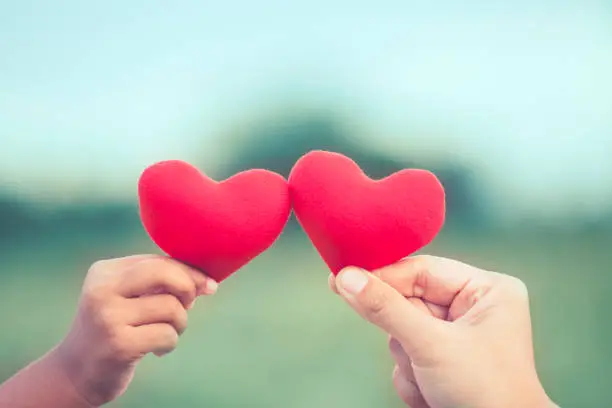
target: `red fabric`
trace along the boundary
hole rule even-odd
[[[272,245],[282,231],[289,217],[290,205],[287,181],[281,176],[270,171],[256,169],[239,173],[222,182],[214,181],[189,164],[181,161],[164,161],[151,166],[144,171],[139,181],[139,196],[141,219],[146,230],[154,242],[171,257],[197,268],[219,282],[225,279]]]
[[[418,250],[432,241],[444,224],[445,212],[445,195],[442,185],[432,173],[418,169],[406,169],[380,180],[372,180],[350,159],[340,154],[323,151],[313,151],[302,157],[295,165],[289,177],[289,183],[293,208],[301,225],[324,260],[335,275],[345,266],[357,266],[370,271],[394,263]]]

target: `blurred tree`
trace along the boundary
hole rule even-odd
[[[0,192],[0,245],[4,246],[9,240],[14,239],[32,229],[39,224],[32,209],[25,200],[18,199],[11,195],[5,192]]]
[[[106,246],[123,241],[141,231],[137,208],[132,203],[114,202],[76,202],[68,205],[48,203],[43,205],[7,192],[0,192],[0,254],[13,254],[22,250],[33,251],[47,250],[78,251],[82,248]]]
[[[400,161],[388,155],[372,149],[352,138],[343,123],[332,114],[323,114],[292,115],[261,122],[244,133],[235,137],[240,140],[235,149],[216,174],[221,179],[226,178],[237,172],[252,168],[263,168],[275,171],[287,177],[293,165],[303,154],[316,149],[333,151],[347,155],[357,162],[371,178],[381,178],[404,168],[424,168],[434,172],[445,186],[447,197],[447,226],[458,226],[472,229],[485,227],[490,223],[490,219],[482,190],[468,168],[448,160],[442,163],[430,162],[413,157]],[[290,227],[293,230],[296,225],[292,219]]]
[[[230,160],[225,163],[221,173],[222,177],[227,177],[239,171],[254,168],[265,168],[279,173],[287,177],[296,161],[306,152],[317,149],[333,151],[347,155],[356,161],[371,177],[379,178],[404,167],[398,162],[390,158],[369,152],[361,145],[350,139],[339,121],[335,120],[332,116],[302,116],[290,115],[284,119],[264,122],[241,138],[242,142],[233,152]]]

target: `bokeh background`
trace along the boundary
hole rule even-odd
[[[523,278],[530,289],[539,373],[549,394],[564,407],[602,407],[612,399],[612,326],[608,304],[612,291],[612,3],[608,0],[527,1],[333,1],[285,2],[268,0],[218,2],[141,0],[104,2],[0,0],[0,381],[59,342],[71,323],[81,284],[89,265],[97,259],[156,251],[139,222],[136,192],[137,176],[148,164],[165,159],[186,159],[219,180],[246,168],[263,167],[287,174],[295,160],[310,149],[328,149],[348,154],[375,178],[405,167],[422,167],[436,172],[448,193],[448,222],[438,238],[424,252],[455,258]],[[111,406],[122,407],[400,407],[390,383],[391,365],[384,335],[361,321],[327,289],[327,270],[294,220],[275,246],[227,281],[215,298],[203,299],[191,313],[191,325],[174,353],[162,359],[146,358],[129,393]]]

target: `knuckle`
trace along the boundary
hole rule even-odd
[[[123,334],[115,329],[108,338],[108,346],[109,354],[113,360],[120,361],[127,361],[133,359],[132,353],[130,349],[130,343]]]
[[[194,298],[196,295],[196,290],[195,283],[189,278],[185,276],[184,278],[177,279],[177,289],[183,298],[184,297],[190,299]]]
[[[188,321],[188,317],[187,313],[183,307],[175,302],[174,306],[171,310],[171,318],[174,326],[180,335],[186,330]]]
[[[119,326],[121,318],[121,311],[114,307],[108,305],[105,307],[99,308],[96,315],[98,321],[100,325],[106,332],[111,333]]]
[[[364,298],[363,303],[366,315],[371,319],[377,320],[386,314],[387,310],[388,298],[383,292],[379,291],[372,291]]]
[[[142,259],[135,262],[128,267],[130,273],[142,273],[146,272],[149,279],[155,280],[159,280],[163,275],[160,270],[156,267],[156,263],[159,262],[157,259]],[[127,273],[123,275],[129,275]]]
[[[172,328],[170,328],[168,332],[168,341],[170,345],[174,348],[175,348],[178,343],[179,339],[178,333]]]
[[[506,275],[504,279],[504,287],[507,293],[512,296],[521,300],[528,299],[529,295],[527,286],[521,279],[511,276]]]
[[[107,267],[109,262],[108,260],[98,260],[91,264],[88,270],[88,273],[97,273]]]
[[[173,263],[172,259],[161,257],[159,258],[154,258],[144,259],[138,262],[139,267],[149,270],[154,271],[161,276],[167,276],[168,272],[167,270]]]
[[[155,282],[157,286],[171,288],[173,292],[183,298],[191,300],[196,297],[196,289],[195,284],[191,278],[178,266],[170,260],[161,258],[159,259],[151,259],[140,261],[140,268],[147,271],[150,279]]]
[[[433,256],[429,255],[417,255],[411,258],[411,259],[414,266],[417,270],[422,271],[429,271],[433,262]]]
[[[156,259],[145,259],[137,262],[131,266],[133,270],[145,271],[149,275],[151,279],[159,281],[159,280],[163,279],[164,273],[158,266],[159,261]]]
[[[169,350],[174,350],[178,344],[179,336],[175,328],[167,324],[162,331],[160,335],[163,343],[165,348]]]
[[[181,305],[181,308],[184,304],[185,308],[189,303],[193,302],[197,295],[195,286],[188,283],[180,291],[176,293],[178,297],[177,299]]]
[[[156,290],[164,288],[167,278],[161,270],[154,268],[143,268],[142,271],[146,271],[146,276],[147,284],[149,284]]]
[[[434,262],[434,258],[430,255],[417,255],[411,259],[411,271],[416,277],[414,284],[422,287],[426,287],[427,282],[424,282],[428,276]]]
[[[172,277],[175,281],[178,289],[182,291],[186,294],[195,293],[196,289],[194,280],[183,267],[172,264],[170,264],[167,272],[173,272],[168,274],[168,276]]]
[[[108,297],[108,293],[101,287],[97,287],[93,288],[88,288],[83,291],[82,300],[85,306],[89,310],[96,310],[101,308],[107,301]]]

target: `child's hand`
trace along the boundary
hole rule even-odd
[[[397,364],[393,376],[394,385],[402,399],[413,408],[464,407],[478,408],[507,407],[543,408],[556,406],[549,400],[539,381],[534,362],[528,295],[524,284],[516,278],[475,268],[453,260],[419,255],[369,274],[354,268],[347,268],[335,278],[331,277],[330,284],[352,307],[366,319],[380,327],[391,335],[390,349]]]
[[[116,398],[124,392],[132,379],[136,365],[146,354],[153,353],[160,356],[170,352],[177,346],[178,337],[187,327],[187,311],[193,304],[197,296],[214,293],[218,284],[203,274],[169,258],[152,255],[140,255],[129,257],[97,262],[90,269],[84,284],[76,318],[68,335],[56,350],[58,358],[77,391],[92,405],[99,406]]]

